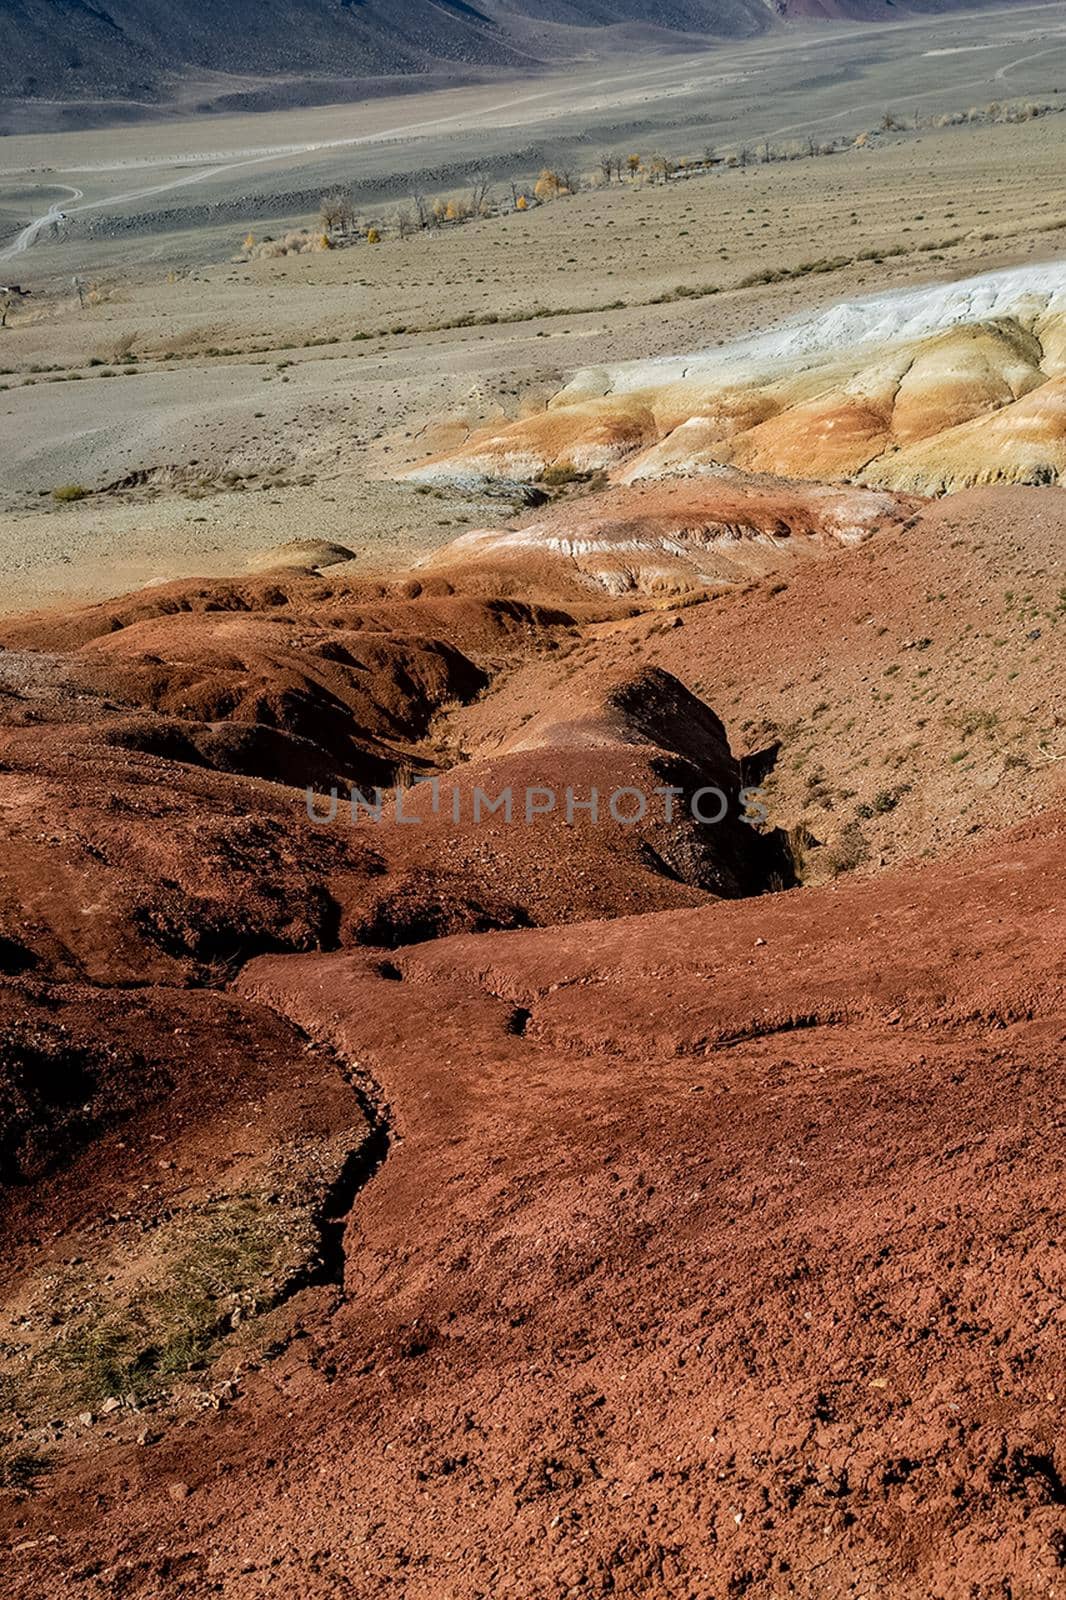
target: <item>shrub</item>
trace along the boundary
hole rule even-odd
[[[835,841],[827,850],[825,860],[832,875],[836,876],[854,869],[868,859],[869,851],[867,840],[856,822],[851,822],[843,828]]]
[[[69,503],[78,501],[86,497],[89,491],[79,484],[68,484],[55,487],[52,492],[52,498],[59,503]]]
[[[818,846],[819,841],[805,824],[799,823],[788,830],[788,849],[796,882],[803,883],[810,873],[810,851]]]
[[[120,337],[115,341],[110,359],[114,362],[136,360],[134,346],[138,336],[137,331],[130,331]]]
[[[586,482],[590,475],[579,470],[571,462],[559,462],[548,467],[540,474],[537,481],[547,487],[561,487],[577,482]]]
[[[979,734],[991,736],[998,730],[999,718],[997,711],[983,708],[973,708],[954,714],[950,714],[945,717],[945,722],[959,732],[965,740]]]

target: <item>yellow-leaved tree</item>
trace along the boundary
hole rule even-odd
[[[555,171],[545,167],[541,172],[535,185],[534,192],[537,199],[543,201],[555,199],[565,188],[564,179]]]

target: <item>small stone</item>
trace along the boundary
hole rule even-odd
[[[767,941],[763,937],[759,937],[754,941],[755,947],[765,946]]]
[[[103,1403],[101,1407],[101,1414],[108,1415],[119,1409],[122,1403],[118,1397],[114,1396],[109,1396]]]
[[[87,1427],[92,1425],[94,1421],[94,1414],[90,1411],[84,1411],[79,1413],[77,1419],[80,1424]]]
[[[189,1494],[189,1487],[185,1482],[179,1481],[173,1481],[168,1484],[167,1491],[170,1499],[175,1502],[180,1502],[185,1500]]]

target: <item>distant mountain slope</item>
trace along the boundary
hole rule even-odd
[[[695,45],[707,38],[739,38],[762,32],[786,15],[892,17],[907,8],[887,0],[658,0],[653,7],[641,0],[392,0],[145,0],[0,0],[0,98],[38,101],[119,100],[165,102],[183,98],[188,85],[203,86],[205,103],[224,103],[229,93],[256,88],[255,80],[321,79],[370,81],[410,76],[457,79],[499,69],[533,69],[638,46]],[[916,9],[943,10],[943,0],[917,0]]]

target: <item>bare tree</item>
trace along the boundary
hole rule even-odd
[[[414,230],[415,224],[410,209],[405,206],[398,206],[395,212],[395,224],[398,236],[402,240],[407,238]]]
[[[432,219],[430,210],[425,196],[419,192],[415,192],[412,197],[412,203],[419,228],[424,230],[430,227]]]
[[[336,226],[339,216],[339,203],[337,195],[322,195],[320,202],[319,220],[323,229],[328,232]]]
[[[346,235],[351,232],[354,222],[354,209],[350,193],[342,190],[336,190],[322,196],[320,207],[320,220],[325,231],[331,234],[335,229]]]
[[[489,180],[484,174],[477,174],[473,180],[470,192],[470,207],[472,215],[477,216],[484,214],[487,210],[491,196],[491,188]]]
[[[752,151],[750,146],[744,144],[738,147],[737,156],[737,163],[743,168],[750,164],[752,157]]]
[[[610,183],[613,173],[619,169],[620,164],[618,156],[611,152],[604,152],[599,158],[599,168],[606,184]]]

